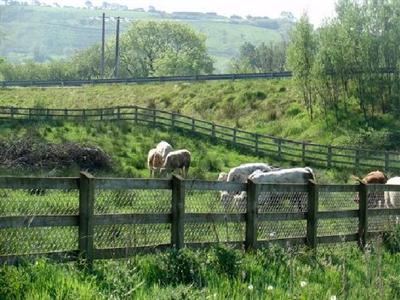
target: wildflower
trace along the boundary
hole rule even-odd
[[[267,288],[267,290],[273,290],[273,286],[271,285],[270,284]]]
[[[307,282],[305,281],[301,281],[300,284],[300,285],[303,289],[307,284]]]
[[[251,283],[248,287],[248,288],[251,292],[254,288],[252,284]]]
[[[330,298],[330,300],[337,300],[337,299],[336,295],[332,295]]]

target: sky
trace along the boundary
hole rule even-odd
[[[179,11],[216,12],[221,15],[227,16],[236,15],[245,16],[249,15],[256,16],[267,16],[273,18],[279,17],[281,11],[291,11],[297,19],[305,12],[309,15],[311,22],[317,26],[326,18],[332,17],[334,14],[335,0],[245,0],[155,0],[91,0],[94,5],[100,5],[104,1],[112,3],[118,3],[126,5],[130,8],[136,8],[141,7],[147,9],[149,5],[155,6],[156,9],[168,12]],[[50,4],[54,2],[64,5],[83,6],[84,0],[43,0],[40,2],[46,2]]]

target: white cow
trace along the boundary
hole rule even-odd
[[[235,182],[246,183],[249,176],[250,175],[257,170],[264,171],[262,172],[267,172],[272,170],[271,166],[265,163],[245,163],[247,164],[242,164],[237,167],[231,169],[227,177],[227,182]]]
[[[256,171],[268,171],[273,170],[271,166],[265,163],[247,163],[243,164],[231,169],[228,174],[224,172],[221,172],[218,177],[218,181],[234,182],[241,183],[246,183],[249,175]],[[238,192],[232,191],[229,192],[225,191],[220,191],[220,200],[225,209],[226,210],[230,208],[243,209],[245,204],[246,195],[247,195],[245,191]]]
[[[400,206],[400,192],[394,191],[385,191],[384,195],[385,203],[385,208],[393,207],[395,208],[399,208]],[[392,177],[394,178],[390,178],[386,183],[388,185],[400,185],[400,177]]]
[[[158,171],[159,171],[163,164],[163,160],[162,156],[158,153],[156,148],[152,148],[148,153],[148,157],[147,160],[148,168],[150,172],[150,177],[154,177],[157,170]]]
[[[168,142],[164,141],[162,141],[156,145],[156,150],[162,157],[164,161],[169,153],[174,150],[173,149],[172,147]]]
[[[307,184],[311,180],[315,180],[315,176],[313,170],[308,167],[303,168],[292,168],[288,169],[274,170],[267,172],[263,172],[257,171],[249,176],[249,180],[251,180],[257,184]],[[263,206],[275,204],[278,206],[282,205],[281,201],[285,198],[289,198],[292,205],[297,205],[297,207],[300,211],[304,211],[306,207],[306,200],[304,196],[302,198],[302,194],[298,193],[266,193],[266,195],[261,195],[259,200],[261,205]],[[268,209],[270,207],[265,207]]]

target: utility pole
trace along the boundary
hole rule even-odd
[[[100,68],[101,72],[101,78],[104,78],[105,59],[105,13],[103,13],[102,18],[102,39],[101,56]]]
[[[119,42],[120,24],[120,17],[117,17],[116,37],[116,45],[115,60],[114,77],[117,78],[118,78],[119,74]]]

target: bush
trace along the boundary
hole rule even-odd
[[[226,274],[228,277],[233,278],[238,277],[241,263],[240,252],[227,248],[221,246],[217,246],[213,251],[211,258],[209,260],[210,265],[215,269],[218,274]]]
[[[383,243],[385,247],[391,254],[398,253],[400,252],[400,225],[397,225],[393,231],[389,231],[384,233],[383,236]]]
[[[164,254],[161,254],[157,260],[153,259],[150,259],[140,266],[143,274],[146,278],[146,281],[150,284],[158,283],[164,286],[172,285],[173,286],[177,286],[181,284],[189,285],[193,285],[197,287],[203,287],[205,284],[205,279],[204,270],[202,267],[201,260],[196,252],[186,249],[180,250],[172,250]]]

